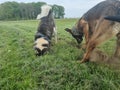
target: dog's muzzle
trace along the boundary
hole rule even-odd
[[[48,50],[48,48],[43,48],[45,49],[41,50],[40,49],[36,47],[34,48],[35,50],[35,55],[37,56],[41,56],[45,54]]]
[[[44,38],[39,38],[35,41],[34,46],[34,48],[36,56],[40,56],[45,54],[49,49],[50,43]]]

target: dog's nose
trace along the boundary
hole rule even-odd
[[[34,48],[36,56],[41,56],[41,50],[39,48],[35,47]]]
[[[78,44],[80,44],[81,43],[83,39],[82,38],[80,39],[78,38],[76,39]]]
[[[45,48],[42,50],[42,55],[44,55],[48,50],[49,49]]]

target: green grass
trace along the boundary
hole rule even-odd
[[[34,39],[34,35],[36,31],[38,25],[38,21],[34,20],[22,21],[8,21],[0,22],[0,90],[119,90],[120,88],[120,75],[119,71],[114,70],[107,66],[94,63],[87,63],[81,64],[77,63],[77,60],[81,60],[83,55],[83,51],[77,48],[77,44],[75,40],[68,33],[64,31],[64,28],[69,27],[69,28],[73,26],[77,20],[78,19],[65,19],[61,20],[56,20],[57,27],[58,31],[58,37],[59,39],[57,44],[54,44],[54,40],[52,40],[53,44],[50,51],[45,55],[41,57],[36,57],[34,54],[33,45]],[[114,38],[100,46],[99,48],[111,55],[115,47],[115,38]]]

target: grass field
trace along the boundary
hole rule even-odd
[[[120,72],[114,69],[104,65],[93,63],[87,63],[81,64],[77,63],[77,60],[81,60],[82,59],[83,51],[77,48],[77,44],[75,40],[68,33],[64,31],[64,28],[73,26],[77,20],[78,19],[64,19],[62,20],[56,20],[57,27],[58,31],[58,37],[59,39],[57,44],[54,44],[54,40],[52,41],[53,45],[48,53],[42,57],[36,57],[34,54],[33,45],[34,39],[34,35],[36,31],[38,23],[39,22],[35,20],[21,21],[1,21],[0,24],[0,90],[120,90]],[[114,38],[100,46],[99,48],[111,55],[115,47],[115,38]]]

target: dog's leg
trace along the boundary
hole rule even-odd
[[[98,22],[99,25],[97,25],[96,29],[88,43],[86,50],[86,53],[85,53],[83,58],[81,62],[82,63],[88,61],[89,61],[90,56],[92,51],[99,45],[108,39],[109,39],[113,36],[115,35],[115,34],[112,29],[111,27],[112,27],[110,23],[105,21],[104,19],[103,22],[102,20],[99,24]]]
[[[120,31],[117,35],[117,40],[116,44],[117,44],[115,53],[114,54],[115,57],[119,57],[120,59]]]
[[[86,46],[89,40],[89,27],[87,22],[84,22],[83,25],[83,32],[85,36]]]
[[[85,21],[83,25],[83,32],[85,36],[85,41],[86,41],[84,46],[83,47],[85,50],[86,48],[86,47],[89,41],[89,27],[87,22]]]
[[[86,52],[83,57],[83,59],[79,62],[81,63],[89,61],[89,56],[90,58],[91,53],[95,48],[97,45],[98,44],[94,41],[90,41],[87,46],[86,51]]]
[[[91,53],[97,45],[99,43],[96,42],[96,38],[99,38],[101,36],[99,34],[102,32],[97,31],[97,33],[95,29],[93,33],[93,34],[89,40],[87,39],[86,40],[86,52],[83,57],[83,58],[80,62],[82,63],[88,61],[89,61],[89,56],[90,58]],[[84,32],[86,35],[84,36],[88,36],[87,38],[89,38],[89,36],[88,37],[89,34],[88,30],[87,32],[88,27],[86,27],[86,30],[84,27]],[[98,27],[100,24],[98,22],[95,28],[98,29]],[[88,35],[87,34],[88,32]]]
[[[53,27],[54,33],[55,43],[57,43],[57,30],[55,26],[54,29]]]

